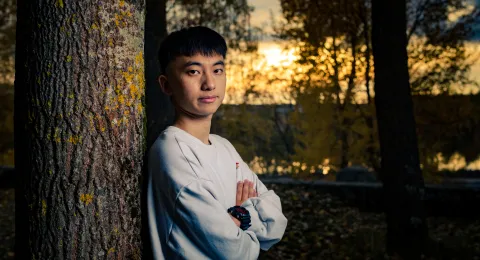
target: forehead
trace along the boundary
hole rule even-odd
[[[195,65],[210,66],[215,65],[220,61],[224,62],[224,59],[222,55],[214,53],[215,54],[209,55],[197,54],[190,56],[184,56],[184,55],[176,57],[172,62],[175,67],[180,66],[187,66],[190,64]]]

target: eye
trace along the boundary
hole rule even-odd
[[[189,70],[186,72],[190,75],[197,75],[201,73],[197,70]]]
[[[215,69],[214,72],[216,74],[221,74],[225,71],[222,69]]]

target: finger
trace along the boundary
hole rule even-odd
[[[244,181],[243,190],[242,199],[242,203],[246,200],[248,199],[250,184],[248,180],[246,180]]]
[[[242,201],[243,186],[243,182],[242,181],[238,181],[240,182],[237,182],[237,186],[236,199],[236,204],[237,206],[241,205]]]
[[[252,181],[250,184],[249,194],[249,198],[255,197],[255,190],[253,186],[254,186]]]

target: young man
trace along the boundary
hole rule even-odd
[[[217,135],[210,134],[212,117],[223,101],[226,87],[225,60],[227,48],[225,40],[216,32],[205,27],[192,27],[171,33],[163,42],[160,48],[159,57],[162,72],[159,81],[162,91],[171,97],[176,112],[174,125],[170,126],[159,135],[149,152],[148,216],[154,259],[257,259],[260,249],[267,250],[282,238],[288,221],[283,214],[279,197],[272,190],[268,190],[243,160],[229,141]]]

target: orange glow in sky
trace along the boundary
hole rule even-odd
[[[294,52],[295,52],[293,48],[285,51],[281,45],[274,42],[260,42],[258,50],[260,54],[265,56],[265,61],[267,66],[281,66],[279,65],[286,66],[291,65],[297,58]]]

